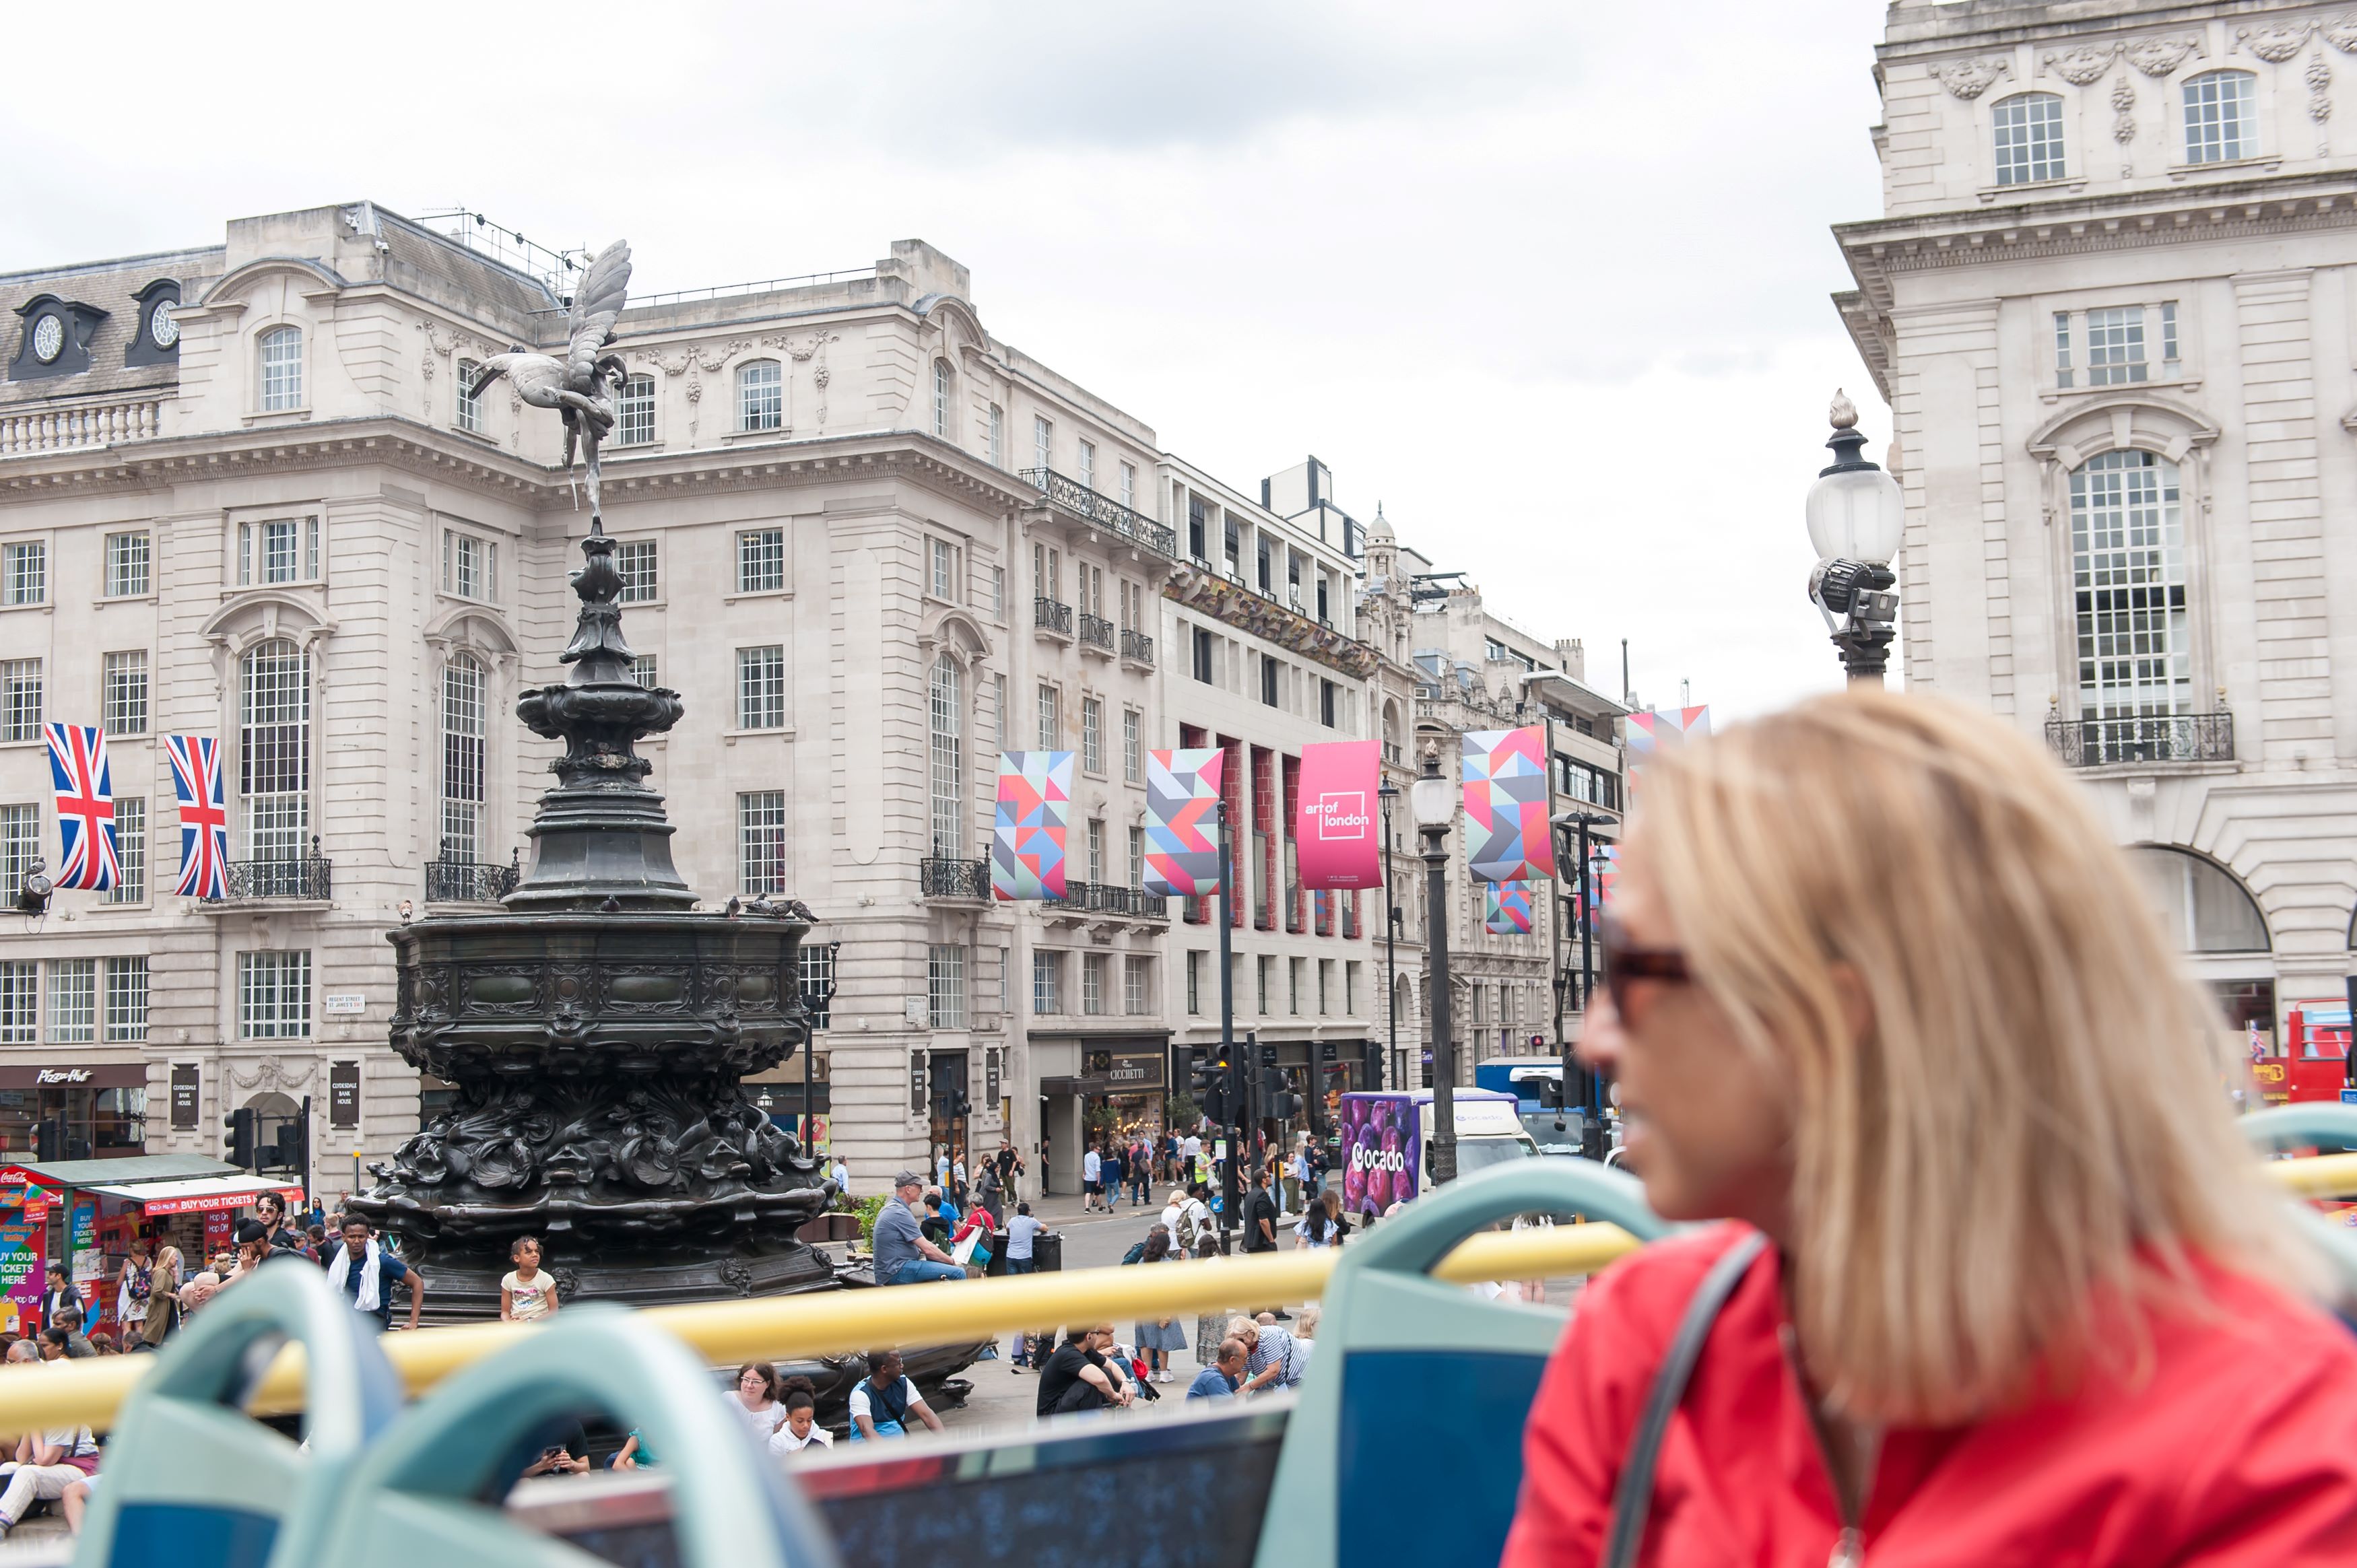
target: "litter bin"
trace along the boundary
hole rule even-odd
[[[1002,1230],[994,1233],[991,1244],[991,1257],[985,1268],[985,1277],[1001,1277],[1006,1273],[1006,1262],[1008,1240],[1006,1233]]]
[[[1062,1265],[1062,1235],[1053,1232],[1044,1231],[1035,1235],[1033,1241],[1033,1253],[1036,1272],[1060,1272]]]

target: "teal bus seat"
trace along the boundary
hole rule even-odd
[[[1317,1344],[1283,1445],[1255,1560],[1261,1568],[1313,1568],[1391,1561],[1429,1568],[1496,1563],[1511,1522],[1521,1481],[1523,1429],[1544,1365],[1564,1328],[1563,1315],[1542,1307],[1484,1300],[1466,1288],[1430,1278],[1431,1270],[1469,1234],[1523,1213],[1575,1214],[1618,1224],[1646,1241],[1671,1229],[1648,1208],[1636,1178],[1583,1159],[1542,1158],[1505,1165],[1440,1188],[1344,1250],[1328,1283]],[[1419,1402],[1438,1404],[1438,1421],[1418,1419]]]
[[[73,1562],[96,1568],[296,1568],[330,1560],[318,1531],[323,1512],[363,1452],[402,1410],[403,1390],[369,1323],[335,1294],[321,1271],[296,1261],[271,1263],[213,1301],[154,1357],[155,1365],[126,1398],[103,1456],[102,1477]],[[283,1342],[300,1343],[307,1359],[305,1443],[301,1445],[243,1412],[242,1406]]]
[[[587,1568],[608,1560],[539,1530],[501,1505],[518,1472],[555,1424],[587,1417],[637,1432],[660,1466],[646,1472],[669,1483],[676,1561],[688,1568],[833,1568],[838,1557],[823,1523],[714,1388],[707,1367],[676,1339],[619,1306],[569,1306],[555,1322],[445,1380],[414,1407],[355,1467],[328,1526],[333,1549],[317,1560],[349,1568]]]
[[[2327,1154],[2357,1147],[2357,1106],[2332,1102],[2312,1101],[2287,1104],[2247,1114],[2241,1119],[2240,1127],[2254,1148],[2265,1153],[2293,1146],[2309,1146]],[[2338,1280],[2341,1299],[2335,1304],[2343,1319],[2357,1328],[2357,1231],[2303,1203],[2298,1205],[2302,1228],[2330,1263]]]

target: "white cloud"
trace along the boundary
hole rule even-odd
[[[630,237],[648,291],[864,264],[897,237],[922,236],[974,268],[976,302],[992,329],[1152,424],[1167,445],[1243,487],[1313,451],[1334,467],[1345,504],[1368,516],[1380,497],[1405,538],[1480,581],[1501,610],[1543,635],[1583,637],[1596,683],[1613,688],[1624,635],[1641,695],[1670,703],[1681,677],[1724,713],[1752,712],[1835,682],[1835,661],[1802,589],[1809,557],[1799,516],[1835,383],[1857,396],[1878,448],[1889,426],[1824,296],[1847,280],[1826,225],[1877,212],[1871,10],[1835,0],[1792,0],[1773,14],[1720,0],[1655,17],[1555,5],[1146,5],[524,8],[416,3],[399,13],[213,14],[198,28],[170,23],[173,91],[114,94],[93,114],[85,76],[31,72],[2,104],[0,269],[49,264],[216,240],[228,218],[367,196],[410,213],[463,201],[551,245]]]

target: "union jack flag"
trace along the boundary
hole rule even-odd
[[[216,898],[226,897],[227,822],[218,738],[210,736],[167,736],[164,739],[178,801],[181,831],[181,875],[176,892],[180,897]]]
[[[48,722],[44,726],[50,758],[62,845],[61,865],[54,882],[57,887],[102,891],[115,888],[122,874],[103,732],[96,727]]]

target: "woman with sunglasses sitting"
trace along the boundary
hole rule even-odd
[[[2269,1564],[2357,1563],[2357,1339],[2319,1305],[2327,1277],[2232,1122],[2222,1021],[2188,973],[2087,796],[2013,726],[1942,702],[1874,693],[1829,696],[1651,761],[1603,935],[1606,977],[1580,1054],[1617,1079],[1631,1163],[1661,1215],[1724,1222],[1652,1246],[1599,1276],[1585,1294],[1533,1405],[1507,1564]]]

